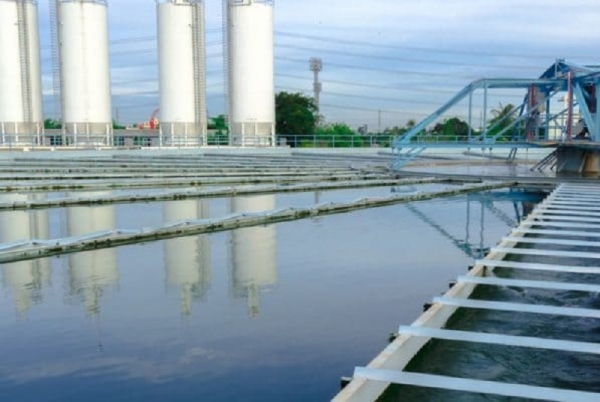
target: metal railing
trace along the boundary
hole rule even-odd
[[[111,140],[107,142],[106,135],[80,135],[64,137],[60,130],[48,130],[43,134],[13,134],[8,131],[0,138],[0,146],[13,148],[32,147],[53,147],[86,148],[97,146],[102,147],[176,147],[200,147],[204,145],[222,147],[270,147],[274,146],[296,148],[389,148],[395,136],[391,135],[360,135],[356,134],[338,135],[277,135],[275,145],[271,137],[245,135],[243,145],[236,136],[231,137],[224,133],[210,133],[206,135],[189,135],[186,139],[175,137],[168,141],[165,137],[160,142],[160,135],[157,131],[149,132],[142,130],[115,130]],[[233,137],[234,145],[230,142]],[[445,137],[447,142],[449,137]],[[456,141],[460,141],[457,137]]]
[[[278,146],[287,146],[297,148],[389,148],[395,136],[383,134],[381,135],[361,135],[355,134],[333,135],[277,135]]]

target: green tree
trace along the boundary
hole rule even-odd
[[[345,123],[332,123],[321,126],[316,129],[317,146],[324,147],[363,147],[365,142],[363,137],[359,135]]]
[[[222,114],[211,118],[207,128],[210,130],[216,130],[216,132],[208,134],[207,141],[208,145],[227,145],[229,142],[229,134],[227,122],[227,117]]]
[[[227,121],[227,117],[222,114],[215,117],[211,117],[209,122],[208,125],[208,129],[212,130],[216,130],[220,133],[224,133],[228,131]]]
[[[318,118],[318,112],[313,99],[300,93],[278,92],[275,97],[276,117],[276,131],[279,138],[285,138],[288,144],[293,147],[299,146],[297,135],[311,135],[315,133],[316,125]]]
[[[120,124],[121,123],[117,123],[115,119],[113,119],[112,122],[113,129],[118,130],[126,129],[126,127],[125,126]]]
[[[50,118],[46,118],[44,121],[44,129],[61,129],[62,127],[62,125],[61,121],[52,119]]]
[[[436,124],[433,129],[433,133],[439,136],[443,136],[445,140],[451,141],[458,140],[464,140],[468,135],[469,131],[469,127],[468,123],[456,117],[452,117],[446,119],[441,123]]]
[[[491,111],[493,117],[489,121],[487,127],[489,137],[493,137],[511,125],[515,121],[516,117],[514,116],[515,108],[514,104],[507,104],[504,107],[500,101],[498,108]],[[508,130],[499,140],[510,138],[513,134],[513,130]]]
[[[388,136],[399,136],[405,134],[409,129],[409,127],[406,127],[394,126],[392,127],[387,127],[383,130],[383,134],[387,135]]]

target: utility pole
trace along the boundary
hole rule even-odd
[[[315,105],[317,109],[317,113],[321,112],[320,111],[320,94],[322,90],[322,85],[319,80],[319,74],[322,70],[322,60],[319,58],[312,58],[309,60],[310,70],[313,72],[314,76],[313,88],[314,94],[314,99]]]

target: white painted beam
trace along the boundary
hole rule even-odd
[[[522,255],[541,256],[549,256],[569,258],[583,258],[600,259],[600,253],[586,252],[578,252],[555,250],[546,250],[530,249],[512,248],[497,247],[490,250],[501,253],[510,254]]]
[[[444,340],[499,345],[540,349],[591,354],[600,354],[600,344],[587,342],[581,342],[541,338],[477,332],[427,328],[425,327],[400,326],[398,332],[415,336]]]
[[[526,270],[558,272],[570,273],[589,274],[600,274],[600,267],[587,267],[564,265],[519,262],[487,259],[482,259],[475,262],[478,265],[497,268],[504,268]]]
[[[404,372],[388,370],[381,370],[356,367],[354,377],[368,380],[420,387],[441,389],[481,394],[496,395],[536,400],[559,402],[599,402],[600,394],[586,392],[526,385],[467,379],[426,374]]]
[[[600,242],[573,240],[559,239],[549,238],[513,237],[503,237],[502,240],[513,243],[534,244],[559,245],[567,246],[584,247],[600,247]]]
[[[555,230],[534,229],[530,229],[524,228],[519,227],[512,230],[511,233],[522,234],[548,235],[562,237],[600,237],[600,232],[584,231]]]
[[[457,280],[461,282],[471,283],[481,285],[509,287],[534,288],[554,290],[569,291],[575,291],[596,293],[600,293],[600,285],[576,283],[555,282],[545,281],[520,280],[516,279],[507,279],[495,277],[477,277],[459,276]]]
[[[492,310],[505,311],[536,314],[557,315],[574,317],[595,318],[600,318],[600,310],[566,307],[562,307],[543,305],[537,305],[517,303],[498,302],[494,301],[478,300],[454,298],[442,297],[435,297],[433,301],[440,304],[466,308]]]

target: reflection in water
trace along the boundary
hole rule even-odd
[[[485,220],[486,212],[494,216],[509,227],[513,227],[532,211],[533,207],[543,200],[547,194],[543,192],[533,192],[517,189],[510,189],[506,191],[487,192],[468,194],[466,202],[466,214],[465,235],[464,239],[455,236],[432,217],[419,209],[418,204],[406,203],[406,208],[422,221],[426,223],[434,229],[442,236],[452,242],[455,246],[469,257],[475,259],[483,258],[488,253],[490,248],[486,246],[487,242],[484,237],[486,221]],[[494,201],[512,201],[515,214],[514,219],[501,209],[494,205]],[[471,240],[471,224],[476,220],[479,227],[479,234],[477,240]],[[473,203],[479,206],[479,213],[472,214]],[[477,218],[472,218],[473,214]]]
[[[409,204],[405,207],[471,258],[480,258],[488,251],[484,228],[490,216],[500,220],[510,227],[516,225],[546,194],[515,190],[471,194],[466,197],[466,221],[462,229],[455,225],[449,227],[446,219],[441,219],[426,211],[421,204]],[[272,225],[265,227],[254,227],[231,231],[229,245],[230,293],[233,298],[247,300],[250,317],[259,314],[261,291],[277,283],[276,227]],[[210,288],[211,276],[211,246],[208,234],[164,240],[164,259],[167,286],[178,286],[181,296],[181,315],[186,316],[191,315],[193,301],[204,301]],[[117,253],[116,249],[104,249],[68,255],[68,297],[84,303],[86,314],[93,315],[99,314],[102,294],[119,280]],[[26,313],[32,304],[42,300],[42,290],[50,285],[52,271],[49,258],[5,264],[1,266],[3,284],[12,294],[16,310],[20,315]],[[30,239],[49,239],[48,211],[39,211],[13,211],[0,213],[0,241],[4,243]],[[116,212],[114,206],[95,207],[72,207],[66,209],[68,236],[79,236],[116,228]],[[209,217],[208,202],[193,200],[164,203],[163,212],[165,223],[188,219],[200,219]],[[232,213],[266,211],[275,209],[275,195],[231,198],[230,207]],[[9,194],[1,196],[3,202],[17,202],[45,196]],[[514,215],[495,205],[496,201],[513,203]],[[103,192],[86,194],[92,196],[108,194]],[[478,232],[474,237],[471,233],[474,225]]]
[[[191,305],[193,301],[204,301],[210,286],[211,275],[210,240],[208,235],[199,235],[166,240],[164,242],[164,257],[168,284],[178,286],[181,292],[181,314],[188,317],[191,313]],[[189,201],[168,202],[163,204],[164,221],[168,223],[188,219],[202,219],[209,218],[208,201],[187,200]]]
[[[274,225],[264,227],[253,227],[231,231],[230,246],[230,280],[231,292],[234,298],[247,298],[250,317],[258,316],[260,303],[259,297],[261,289],[271,285],[275,285],[277,281],[276,240],[276,229]],[[231,199],[231,212],[257,212],[275,209],[275,195],[269,195],[253,197],[239,197]]]
[[[100,311],[100,303],[102,295],[109,286],[117,283],[119,279],[116,249],[110,248],[68,255],[69,264],[68,289],[69,296],[78,298],[84,303],[87,315],[97,315]],[[116,214],[114,206],[102,206],[100,207],[73,207],[67,208],[67,224],[69,236],[78,236],[106,230],[113,230],[116,226]],[[82,193],[70,196],[100,196],[110,194],[106,192]]]
[[[24,261],[2,265],[3,283],[6,288],[10,288],[14,299],[15,307],[19,315],[25,314],[30,308],[32,303],[38,303],[42,301],[42,290],[50,285],[51,279],[51,268],[49,259],[39,259],[41,260]],[[0,241],[9,243],[24,240],[48,238],[48,211],[10,211],[0,213]],[[42,199],[43,195],[32,195],[6,194],[1,197],[3,202],[21,202],[33,199]]]

